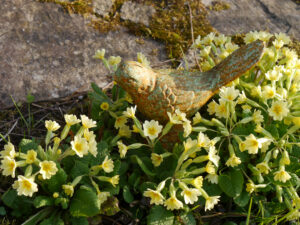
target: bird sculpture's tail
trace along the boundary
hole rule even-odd
[[[206,81],[207,88],[214,92],[223,86],[237,78],[255,66],[260,59],[263,53],[264,45],[263,41],[258,40],[256,41],[241,47],[235,51],[228,57],[216,66],[210,70],[205,73]]]

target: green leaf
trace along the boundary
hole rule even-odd
[[[277,128],[275,124],[271,123],[273,124],[266,125],[265,128],[266,130],[270,132],[275,139],[279,139],[279,133]]]
[[[64,221],[59,217],[55,214],[57,213],[53,213],[51,217],[46,219],[42,221],[39,225],[64,225]]]
[[[36,208],[39,208],[45,206],[50,206],[54,204],[54,199],[50,197],[46,196],[38,196],[34,199],[33,203]]]
[[[12,216],[16,217],[20,217],[22,216],[26,218],[25,216],[31,215],[33,209],[34,209],[31,198],[24,196],[18,196],[16,190],[12,189],[9,189],[3,194],[1,199],[5,205],[13,209],[11,213]]]
[[[112,196],[113,197],[109,197],[103,204],[102,202],[101,209],[100,213],[105,215],[110,216],[114,215],[120,211],[119,204],[119,202],[117,198]]]
[[[155,173],[151,172],[146,166],[144,163],[138,156],[134,155],[135,156],[130,156],[134,159],[135,159],[138,164],[145,173],[150,176],[155,176]]]
[[[61,168],[60,167],[56,174],[49,179],[43,181],[44,186],[51,192],[59,192],[61,189],[62,185],[66,183],[67,179],[67,175],[63,169]]]
[[[190,212],[186,213],[184,212],[179,215],[180,219],[180,224],[192,225],[196,225],[197,224],[195,219],[192,213]]]
[[[174,217],[175,218],[172,212],[170,211],[169,211],[162,206],[158,205],[158,206],[156,205],[152,207],[148,216],[147,217],[147,224],[150,225],[173,225],[174,221]]]
[[[156,185],[155,183],[151,182],[146,182],[142,183],[139,187],[140,192],[142,193],[148,189],[148,188],[151,189],[155,189]]]
[[[248,193],[249,192],[243,191],[240,195],[234,198],[234,202],[241,207],[243,207],[247,205],[250,199],[250,197]]]
[[[34,102],[35,101],[35,97],[29,92],[26,97],[27,103],[30,104]]]
[[[243,175],[241,171],[237,170],[232,170],[219,176],[219,185],[220,187],[227,195],[231,197],[235,197],[239,195],[242,192],[244,181]]]
[[[86,186],[81,186],[80,188],[75,194],[71,201],[70,206],[70,212],[72,216],[77,217],[91,217],[97,215],[100,211],[100,202],[95,191],[92,189]]]
[[[230,221],[226,222],[222,225],[238,225],[234,222]]]
[[[76,218],[72,217],[70,220],[72,225],[89,225],[88,219],[84,217]]]
[[[125,187],[124,185],[123,192],[123,196],[124,200],[128,203],[131,203],[134,199],[134,198],[131,192],[129,187],[126,185]]]
[[[24,153],[27,153],[27,151],[32,149],[37,150],[38,146],[38,145],[34,140],[26,139],[22,139],[20,143],[19,144],[20,151]]]
[[[73,179],[74,179],[79,176],[85,175],[89,173],[89,168],[88,163],[81,162],[80,160],[75,160],[74,165],[71,171],[70,170],[70,174],[72,178]]]
[[[49,215],[50,215],[53,210],[52,208],[48,207],[49,208],[45,208],[39,211],[39,212],[32,216],[23,223],[21,224],[24,225],[35,225],[40,221],[41,221]]]
[[[0,208],[0,215],[2,216],[6,215],[6,211],[4,207],[2,205]]]

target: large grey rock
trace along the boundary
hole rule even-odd
[[[132,22],[137,23],[141,23],[147,26],[149,26],[149,23],[152,16],[154,15],[156,11],[154,7],[149,5],[146,5],[129,1],[127,1],[122,5],[121,12],[121,18],[124,20],[129,20]]]
[[[295,37],[300,41],[300,6],[291,0],[223,0],[223,2],[229,3],[230,7],[228,10],[216,11],[210,11],[208,18],[213,27],[217,29],[220,33],[228,34],[243,33],[255,30],[268,30],[272,33],[283,32]],[[214,0],[201,0],[208,7]]]
[[[92,28],[89,24],[91,18],[84,19],[81,15],[69,15],[63,12],[60,6],[50,3],[41,3],[30,0],[1,0],[0,15],[0,109],[12,104],[10,97],[11,94],[16,101],[24,100],[27,93],[30,92],[39,100],[65,96],[75,91],[83,91],[89,89],[91,81],[103,87],[112,79],[107,76],[108,72],[104,67],[99,60],[93,59],[92,57],[97,49],[106,48],[107,56],[114,55],[119,55],[125,59],[136,59],[136,52],[143,52],[154,64],[166,58],[163,45],[151,40],[144,40],[144,44],[140,44],[136,41],[136,37],[128,33],[125,28],[121,28],[117,31],[102,34]],[[154,57],[151,53],[154,49],[158,49],[158,55]]]

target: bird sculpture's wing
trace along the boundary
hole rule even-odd
[[[258,40],[250,44],[243,46],[234,52],[219,64],[209,71],[205,72],[174,71],[166,74],[162,73],[158,76],[158,85],[162,91],[165,101],[169,102],[169,111],[173,111],[177,108],[188,114],[188,116],[193,114],[213,96],[218,90],[220,88],[237,78],[255,66],[262,56],[264,46],[263,42]],[[160,95],[157,100],[162,99]]]

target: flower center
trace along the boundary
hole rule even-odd
[[[282,109],[281,106],[275,106],[273,110],[276,114],[278,114],[282,113]]]
[[[30,190],[32,185],[31,184],[29,181],[25,180],[23,182],[23,187],[28,190]]]
[[[75,149],[79,152],[83,151],[82,150],[82,145],[80,143],[76,143],[75,145]]]
[[[156,130],[155,127],[152,127],[148,128],[148,133],[151,135],[155,135],[156,134]]]

